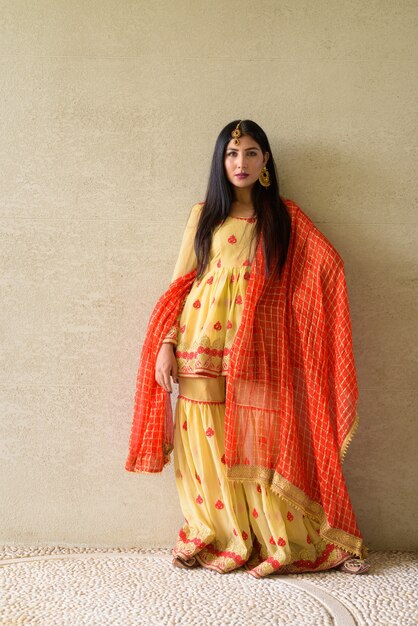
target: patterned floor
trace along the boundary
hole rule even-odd
[[[241,569],[225,575],[202,568],[185,570],[172,567],[170,549],[155,550],[64,547],[26,547],[0,546],[0,624],[12,625],[31,624],[42,626],[91,625],[103,626],[158,625],[262,626],[266,625],[289,626],[352,626],[356,625],[411,626],[418,624],[418,553],[392,552],[370,552],[368,559],[372,566],[368,573],[356,576],[332,570],[320,573],[269,577],[258,581]]]

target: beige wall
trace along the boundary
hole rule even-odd
[[[267,131],[278,165],[282,194],[296,201],[340,251],[346,263],[360,391],[360,426],[345,461],[345,473],[360,527],[370,548],[417,549],[416,451],[417,431],[417,240],[416,113],[417,11],[415,1],[375,0],[330,1],[162,0],[115,1],[11,0],[2,2],[0,26],[1,176],[1,462],[2,514],[0,540],[33,543],[171,546],[182,521],[171,463],[160,475],[137,475],[124,471],[139,354],[150,311],[171,277],[185,221],[192,205],[204,197],[211,154],[218,131],[233,118],[253,118]]]

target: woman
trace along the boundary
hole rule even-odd
[[[367,553],[350,502],[340,465],[359,420],[356,412],[357,386],[352,349],[350,320],[343,262],[337,251],[296,204],[281,197],[273,158],[266,134],[254,121],[233,121],[220,132],[216,143],[205,201],[192,207],[170,286],[157,302],[150,320],[140,360],[129,454],[125,466],[128,471],[161,472],[173,448],[176,484],[185,521],[173,550],[175,567],[203,566],[224,573],[242,567],[257,578],[273,574],[319,571],[336,567],[351,573],[364,573],[370,566],[363,558]],[[170,376],[179,387],[173,434]]]

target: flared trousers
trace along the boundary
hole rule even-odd
[[[240,567],[258,579],[271,574],[313,572],[333,568],[353,556],[320,536],[318,522],[304,514],[266,486],[254,481],[240,481],[227,478],[224,454],[224,425],[226,378],[221,376],[216,378],[202,377],[179,377],[179,396],[176,405],[174,427],[174,464],[176,485],[184,521],[172,551],[173,555],[186,559],[194,556],[202,566],[224,574]]]

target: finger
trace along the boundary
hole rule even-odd
[[[170,378],[170,374],[169,373],[165,373],[167,374],[164,374],[164,386],[166,390],[170,393],[172,393],[172,390]]]

